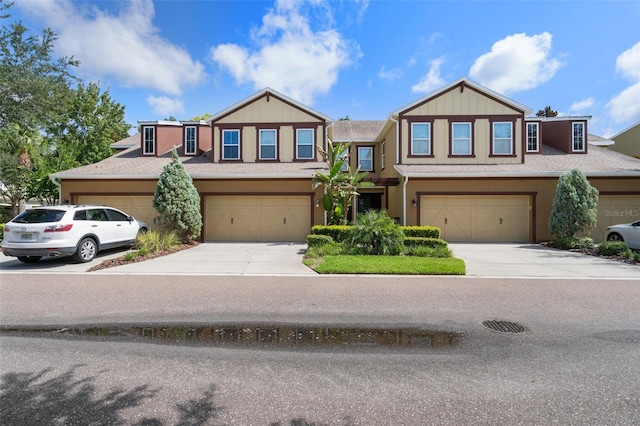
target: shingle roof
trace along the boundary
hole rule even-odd
[[[524,163],[509,164],[475,165],[470,164],[456,165],[396,165],[395,167],[403,176],[414,177],[482,177],[486,176],[501,177],[559,176],[575,168],[580,169],[586,176],[640,176],[640,160],[597,146],[589,146],[588,154],[568,154],[542,144],[542,153],[526,155]]]
[[[113,149],[125,149],[140,145],[140,132],[135,134],[128,137],[113,143],[109,146]]]
[[[272,162],[250,163],[231,162],[215,163],[211,162],[211,151],[197,157],[181,157],[181,161],[189,175],[193,178],[221,179],[228,178],[312,178],[317,170],[326,170],[326,164],[322,162]],[[160,157],[150,156],[142,156],[140,148],[136,147],[125,150],[97,163],[55,173],[50,176],[59,179],[158,179],[165,165],[171,162],[171,152]]]
[[[336,142],[349,142],[370,141],[374,141],[385,124],[385,120],[340,120],[334,122],[333,128],[334,128],[333,140]]]

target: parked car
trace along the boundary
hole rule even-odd
[[[4,235],[1,245],[4,255],[16,257],[21,261],[27,263],[37,262],[43,257],[72,256],[77,262],[90,262],[99,251],[120,246],[129,246],[134,243],[138,234],[149,229],[146,224],[121,211],[111,207],[92,205],[60,205],[39,207],[24,211],[5,224]]]
[[[629,247],[633,249],[640,249],[640,220],[634,222],[630,223],[613,225],[608,227],[607,230],[606,241],[625,241]]]

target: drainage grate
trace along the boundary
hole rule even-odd
[[[521,333],[527,331],[527,328],[519,324],[513,322],[500,320],[487,320],[482,323],[485,327],[493,331],[504,333]]]

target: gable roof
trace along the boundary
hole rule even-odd
[[[213,115],[206,120],[207,123],[212,123],[217,121],[236,111],[237,111],[261,98],[266,97],[273,96],[281,101],[318,118],[318,119],[323,120],[328,122],[333,120],[331,118],[319,112],[288,97],[268,87],[224,109]]]
[[[639,121],[614,135],[609,138],[610,139],[615,141],[616,138],[625,133],[638,126],[640,126],[640,121]]]
[[[414,108],[426,102],[443,94],[456,87],[470,87],[479,92],[483,93],[489,97],[523,112],[525,116],[526,116],[532,113],[532,109],[514,100],[492,90],[478,83],[472,81],[464,77],[457,80],[430,93],[425,96],[402,107],[391,113],[392,116],[396,116],[406,111]]]

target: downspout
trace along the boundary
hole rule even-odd
[[[53,176],[49,176],[49,178],[54,185],[58,187],[58,194],[59,192],[58,199],[58,205],[61,205],[62,203],[61,183],[54,177]]]

